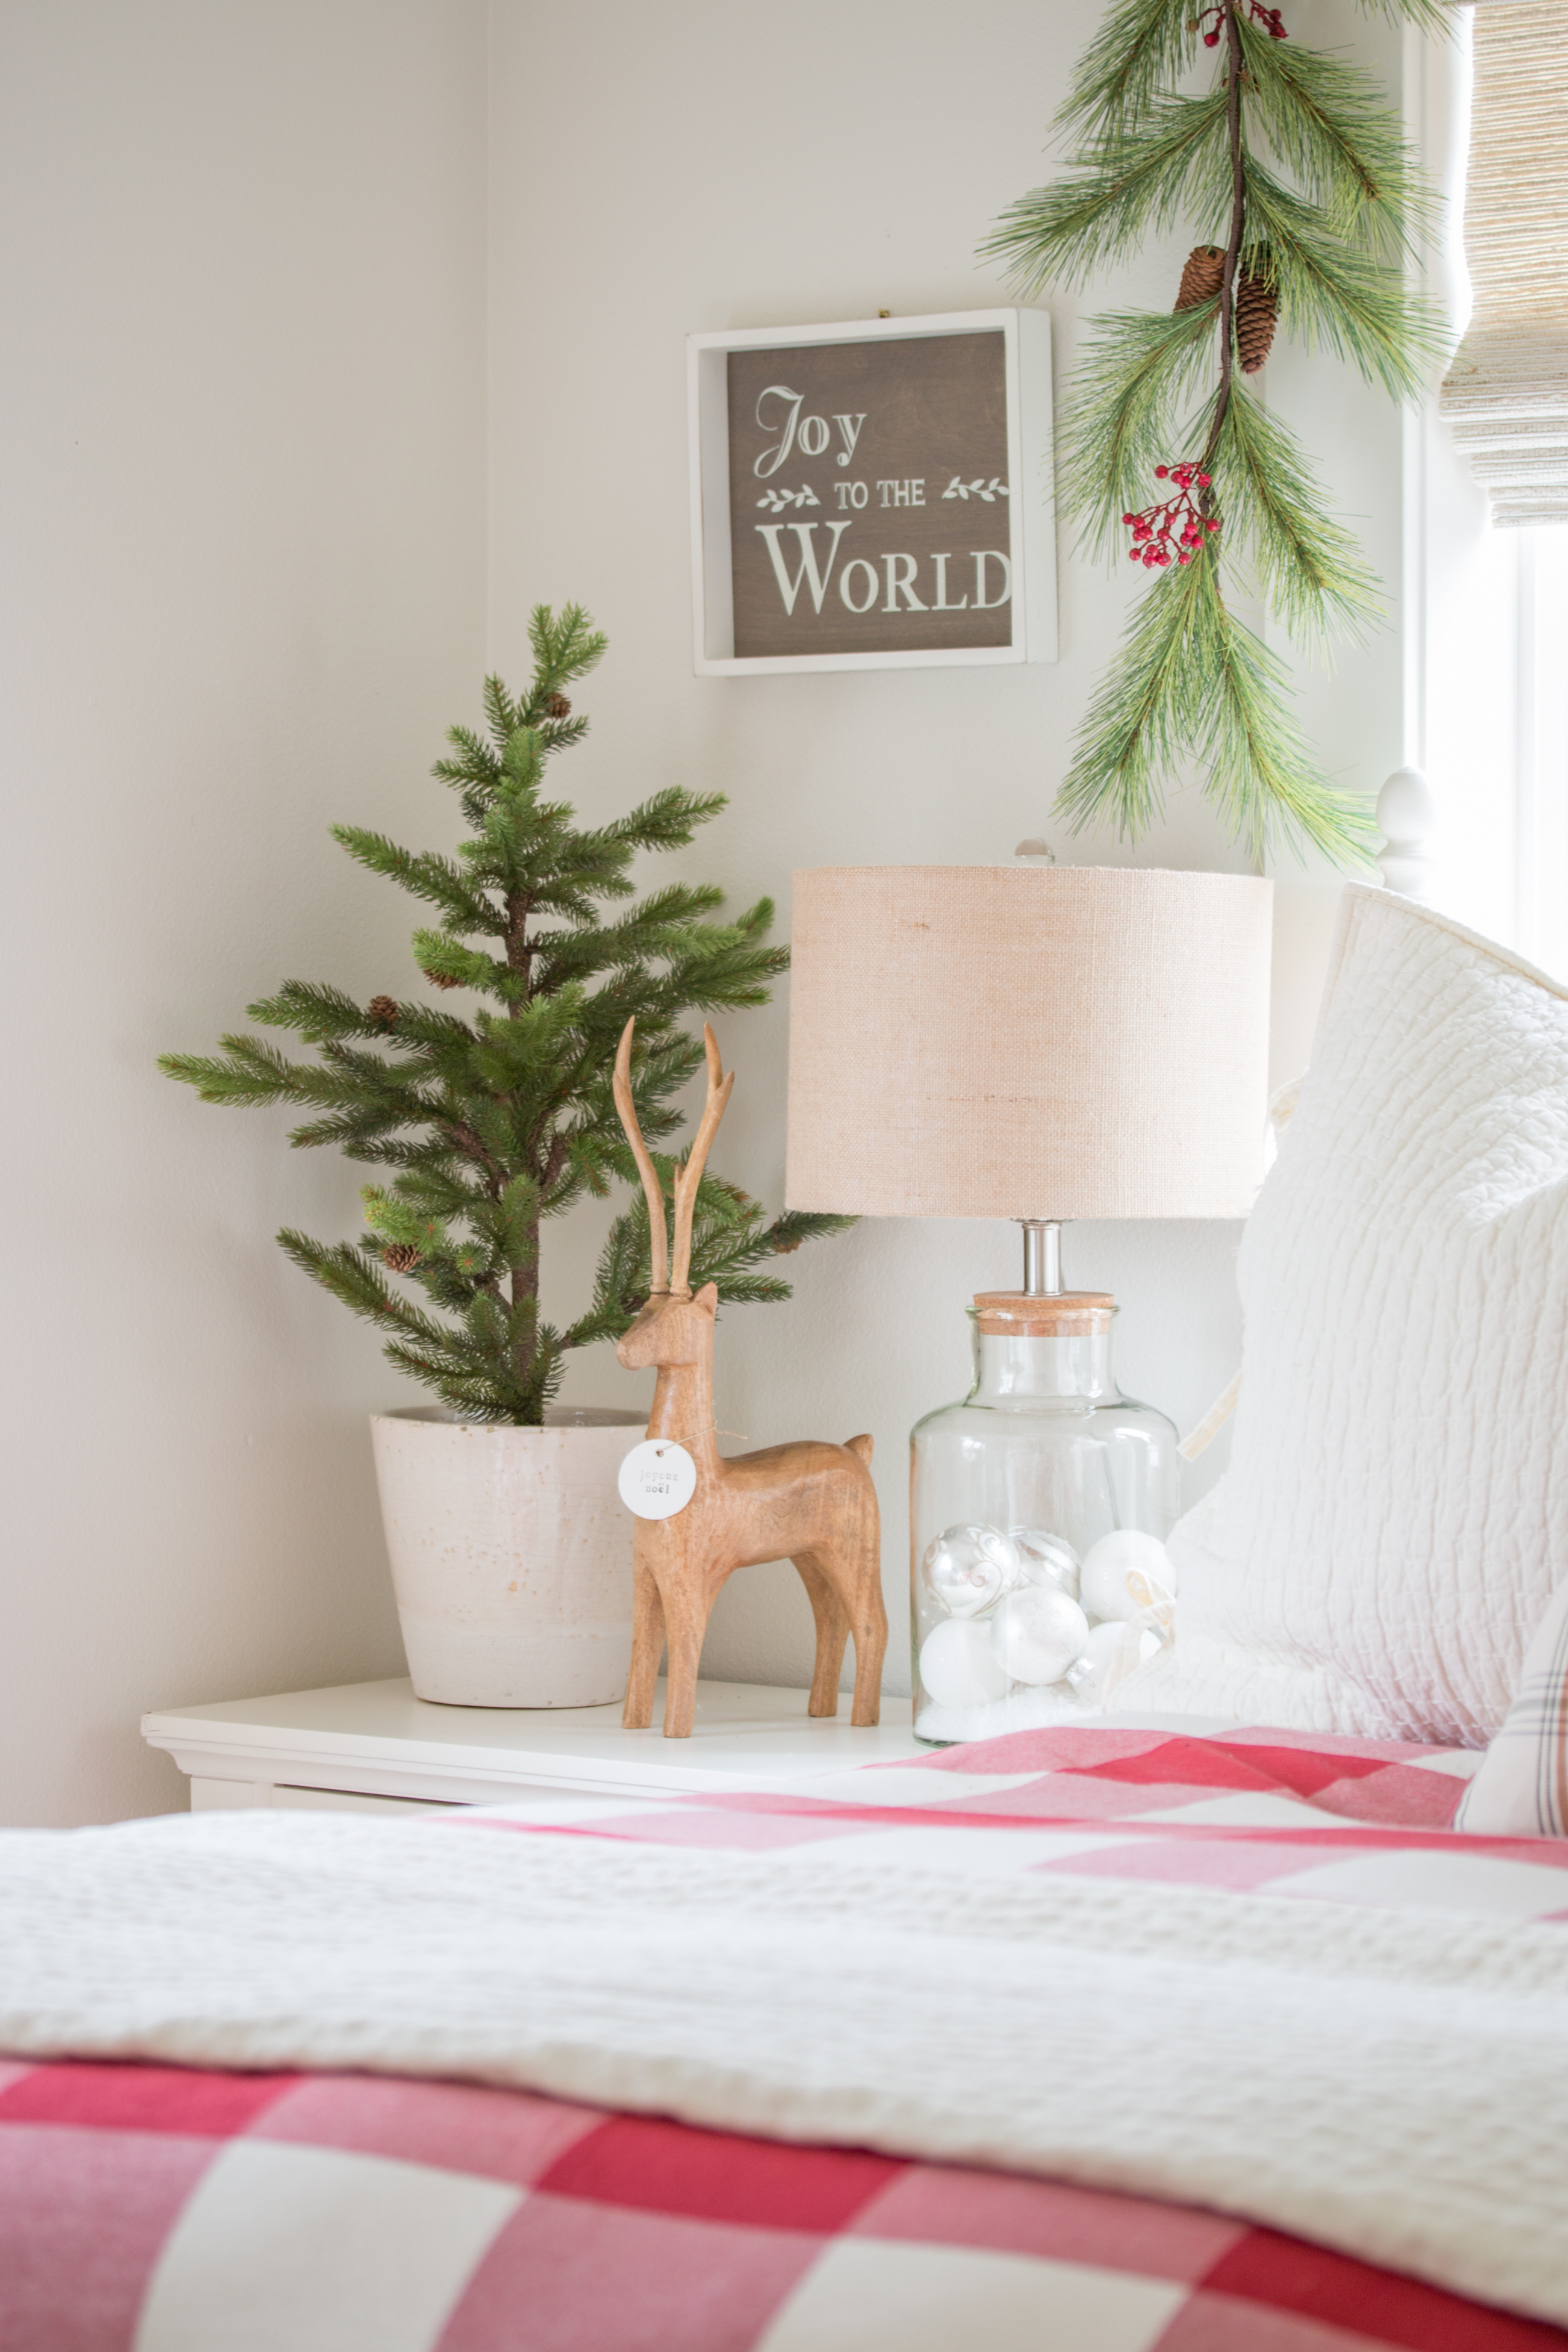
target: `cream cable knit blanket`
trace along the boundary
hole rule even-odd
[[[241,1813],[163,1819],[100,1830],[0,1833],[0,2050],[24,2056],[144,2059],[239,2068],[317,2067],[466,2077],[742,2131],[1016,2169],[1223,2209],[1526,2313],[1568,2324],[1568,1934],[1562,1928],[1049,1875],[986,1877],[805,1847],[767,1854],[671,1850],[466,1824]]]

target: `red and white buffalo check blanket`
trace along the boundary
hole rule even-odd
[[[1103,1728],[1030,1733],[780,1791],[645,1805],[584,1799],[520,1814],[462,1813],[442,1826],[370,1823],[370,1843],[310,1844],[323,1817],[231,1817],[251,1844],[213,1844],[212,1819],[0,1840],[0,1902],[19,1935],[0,1944],[0,2038],[25,2054],[0,2068],[0,2352],[1486,2352],[1568,2343],[1568,2333],[1225,2212],[857,2145],[794,2145],[668,2119],[637,2076],[636,2115],[533,2091],[396,2075],[367,2051],[374,2073],[132,2063],[195,2036],[221,2055],[235,2000],[179,1972],[149,1915],[114,1949],[134,1978],[138,1938],[174,1972],[159,2007],[152,1969],[132,2008],[62,2045],[59,2022],[82,1990],[66,1983],[55,2011],[19,1957],[27,1923],[53,1934],[36,1865],[66,1882],[79,1855],[158,1856],[166,1906],[191,1885],[221,1914],[237,1867],[284,1886],[279,1841],[303,1829],[301,1849],[352,1877],[356,1858],[461,1852],[521,1869],[571,1848],[653,1849],[705,1900],[701,1854],[794,1855],[818,1886],[858,1860],[970,1886],[975,1906],[1058,1877],[1196,1895],[1308,1929],[1333,1905],[1400,1921],[1433,1940],[1497,1930],[1550,1952],[1568,1911],[1568,1843],[1461,1838],[1447,1828],[1474,1759],[1392,1745],[1255,1732],[1209,1738]],[[1039,2032],[1081,2076],[1097,2062],[1054,2004],[1048,1965],[1039,1981]],[[254,1995],[249,2033],[300,2031]],[[123,1926],[132,1876],[103,1874]],[[1495,2299],[1542,2308],[1522,2261],[1521,2290]],[[281,1947],[259,1983],[288,1975]],[[1445,2053],[1431,2051],[1440,2103]]]

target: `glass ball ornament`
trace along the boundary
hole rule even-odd
[[[1018,1554],[1018,1566],[1014,1583],[1056,1587],[1076,1601],[1079,1596],[1080,1564],[1078,1553],[1065,1539],[1045,1529],[1014,1528],[1008,1532]]]
[[[929,1698],[938,1706],[955,1708],[981,1706],[1005,1696],[1009,1678],[993,1641],[991,1625],[960,1618],[950,1618],[937,1624],[922,1643],[919,1655],[920,1680]]]
[[[971,1619],[992,1606],[1017,1574],[1018,1549],[1010,1537],[994,1528],[968,1523],[950,1526],[929,1545],[922,1560],[922,1575],[929,1591],[952,1618]]]
[[[994,1643],[1005,1674],[1012,1681],[1037,1687],[1059,1681],[1082,1654],[1089,1634],[1089,1622],[1079,1604],[1053,1583],[1022,1585],[1006,1595],[1000,1603],[992,1627]]]
[[[1095,1625],[1089,1630],[1082,1653],[1068,1675],[1077,1696],[1087,1705],[1096,1705],[1104,1698],[1114,1674],[1120,1680],[1120,1672],[1131,1672],[1156,1654],[1162,1645],[1160,1635],[1151,1628],[1136,1632],[1124,1621],[1110,1620]],[[1123,1644],[1137,1646],[1125,1651]]]
[[[1175,1581],[1164,1544],[1155,1536],[1137,1528],[1121,1528],[1103,1536],[1086,1552],[1080,1574],[1079,1599],[1090,1618],[1102,1621],[1133,1622],[1149,1603],[1128,1586],[1130,1574],[1137,1571],[1152,1589],[1155,1601],[1173,1597]]]

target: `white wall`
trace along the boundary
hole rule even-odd
[[[1121,845],[1063,839],[1048,815],[1072,734],[1132,588],[1122,575],[1065,561],[1058,667],[701,682],[690,674],[681,341],[687,330],[987,305],[1002,291],[972,250],[1001,207],[1048,171],[1047,124],[1090,21],[1063,0],[1003,0],[961,22],[929,0],[805,1],[785,15],[726,0],[582,0],[571,10],[492,0],[486,194],[486,17],[477,0],[15,0],[0,20],[0,295],[6,324],[5,698],[11,1082],[5,1548],[0,1601],[0,1816],[45,1822],[175,1804],[182,1784],[135,1737],[145,1707],[398,1671],[363,1416],[402,1392],[368,1335],[281,1260],[277,1225],[352,1234],[357,1171],[283,1149],[280,1115],[212,1110],[155,1075],[158,1049],[201,1049],[285,973],[399,991],[408,971],[406,905],[324,839],[331,818],[369,819],[414,842],[450,838],[447,809],[425,773],[448,720],[473,712],[487,655],[517,678],[531,603],[579,596],[611,632],[611,656],[584,697],[595,734],[555,772],[588,815],[605,815],[671,779],[728,791],[733,805],[673,868],[787,904],[792,867],[827,861],[1005,859],[1022,834],[1050,832],[1064,857],[1129,858]],[[876,1223],[789,1260],[796,1304],[733,1311],[721,1326],[719,1421],[752,1441],[875,1430],[898,1686],[904,1679],[904,1443],[910,1420],[964,1385],[967,1296],[1015,1278],[1016,1238],[1003,1227]],[[1119,1291],[1124,1381],[1188,1424],[1235,1369],[1234,1226],[1120,1226],[1069,1232],[1068,1279]],[[775,1205],[781,1196],[785,1000],[722,1027],[740,1076],[721,1164]],[[810,1618],[791,1571],[737,1578],[714,1620],[710,1671],[804,1683]],[[1360,781],[1379,782],[1399,666],[1392,639],[1341,678],[1376,741]],[[1061,364],[1094,301],[1169,302],[1184,238],[1081,305],[1054,305]],[[1140,861],[1238,866],[1195,798],[1182,800]],[[603,1217],[592,1211],[547,1235],[546,1306],[581,1298]],[[1350,462],[1386,539],[1398,482],[1359,458],[1360,412],[1343,409],[1319,445],[1328,472]],[[636,1397],[643,1387],[597,1349],[568,1376],[575,1399]],[[1360,38],[1348,0],[1310,0]]]
[[[0,707],[5,837],[7,1299],[0,1631],[0,1819],[56,1822],[178,1804],[184,1781],[136,1736],[144,1708],[399,1670],[363,1417],[389,1390],[374,1340],[286,1264],[270,1238],[283,1222],[353,1231],[354,1176],[328,1154],[289,1155],[280,1114],[214,1110],[155,1072],[161,1048],[203,1049],[287,973],[396,987],[407,964],[404,908],[324,837],[334,817],[440,832],[439,789],[424,780],[446,724],[470,705],[483,654],[483,12],[477,0],[12,0],[0,17],[0,295],[5,559]]]

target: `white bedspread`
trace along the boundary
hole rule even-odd
[[[0,2050],[22,2055],[143,2058],[232,2067],[324,2067],[461,2076],[745,2131],[1015,2168],[1211,2206],[1303,2234],[1478,2297],[1568,2324],[1568,1935],[1558,1927],[1045,1875],[997,1877],[805,1847],[763,1854],[668,1850],[489,1827],[243,1812],[164,1819],[100,1830],[0,1834]]]

